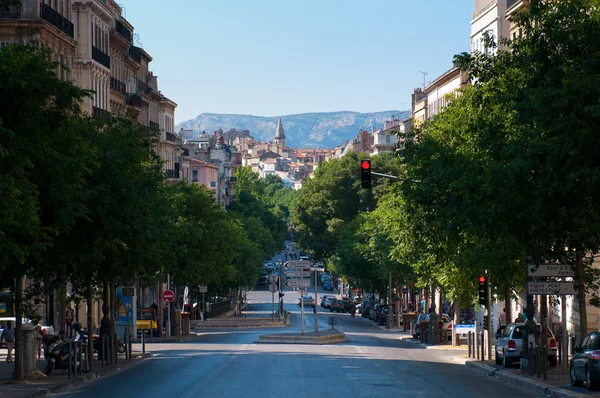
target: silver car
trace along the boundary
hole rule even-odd
[[[502,364],[507,368],[511,366],[513,362],[520,361],[520,353],[525,332],[525,323],[518,323],[507,326],[502,335],[497,335],[497,342],[495,347],[496,363],[498,365]],[[557,342],[553,334],[547,326],[544,326],[545,332],[548,336],[548,354],[547,359],[550,366],[557,366]],[[539,330],[540,325],[535,326]]]

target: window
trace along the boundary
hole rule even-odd
[[[388,134],[385,139],[386,144],[389,144],[391,141],[391,136]]]
[[[192,182],[197,182],[198,180],[198,172],[197,170],[193,170],[192,173]]]

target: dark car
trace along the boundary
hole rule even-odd
[[[573,386],[581,386],[585,380],[589,391],[597,390],[600,384],[600,332],[594,331],[585,336],[580,345],[575,347],[574,353],[571,360],[570,367],[570,381]]]
[[[346,311],[345,306],[343,301],[338,299],[334,299],[331,303],[329,308],[331,313],[332,312],[334,311],[337,312],[344,312]]]

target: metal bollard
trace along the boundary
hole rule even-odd
[[[548,354],[548,347],[549,346],[545,345],[543,347],[543,359],[544,357],[543,364],[543,372],[542,370],[543,376],[543,380],[545,381],[547,380],[547,376],[548,360],[547,362]]]
[[[114,363],[116,364],[118,361],[118,344],[119,342],[118,335],[115,333],[113,337],[115,342],[114,347],[114,353],[113,351],[114,357]]]
[[[469,331],[467,335],[468,339],[468,357],[471,358],[472,356],[472,352],[471,335],[471,331]]]
[[[485,359],[485,335],[482,331],[481,333],[481,361],[484,361]]]
[[[128,347],[129,355],[129,359],[132,359],[132,335],[129,335],[129,342]]]
[[[71,378],[72,376],[72,364],[73,344],[72,340],[69,340],[67,341],[69,353],[68,356],[68,378]]]
[[[142,353],[145,354],[145,330],[142,330],[141,337],[142,349]]]
[[[124,336],[125,352],[125,358],[126,360],[129,359],[128,356],[128,343],[127,334],[125,331]]]
[[[529,344],[528,355],[528,362],[529,366],[528,367],[529,372],[529,376],[533,376],[534,369],[533,358],[533,342],[530,342]]]
[[[77,352],[76,359],[77,357],[76,364],[76,375],[82,375],[83,371],[82,370],[82,349],[83,347],[82,340],[78,340],[76,348],[77,348]]]

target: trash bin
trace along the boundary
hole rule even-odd
[[[182,336],[186,336],[190,334],[190,314],[186,312],[182,312],[181,315],[182,335]]]
[[[417,314],[413,312],[408,312],[410,313],[403,313],[401,316],[401,320],[403,327],[403,331],[405,331],[412,326],[413,322],[417,318]],[[413,330],[410,330],[411,334],[415,334]]]

